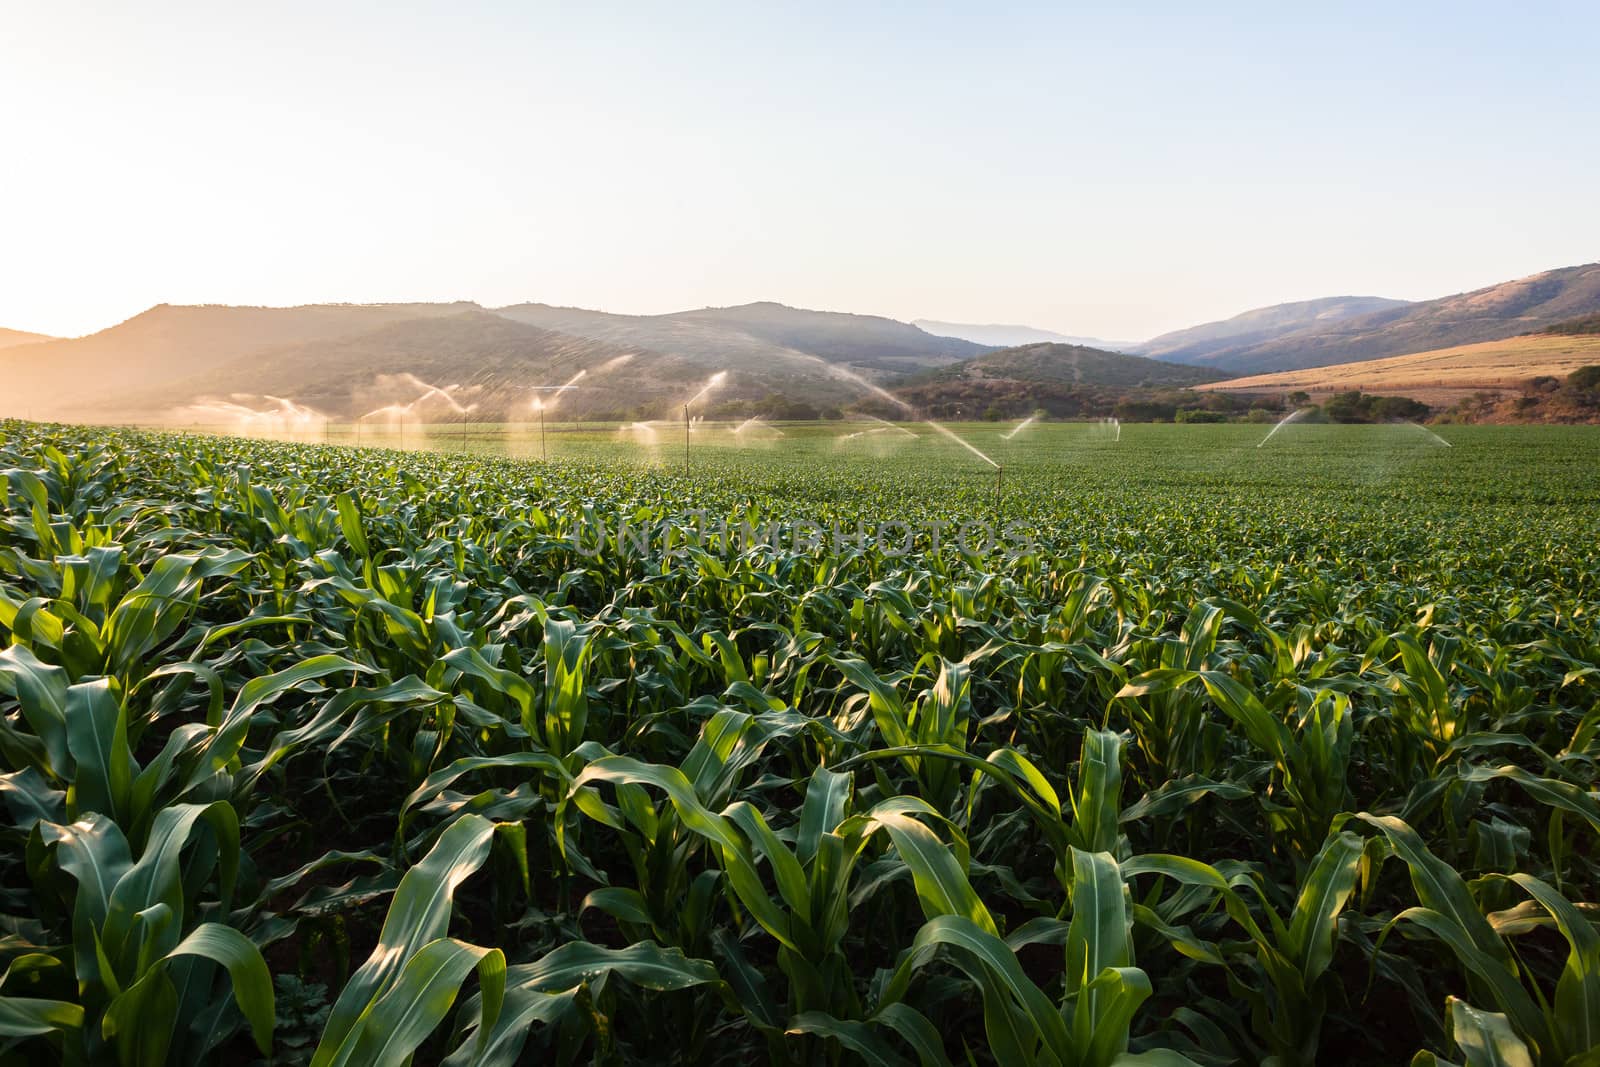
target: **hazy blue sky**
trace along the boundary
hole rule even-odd
[[[469,4],[101,4],[0,0],[0,326],[71,334],[97,330],[153,304],[475,299],[487,305],[532,300],[642,313],[770,299],[808,307],[976,322],[1016,322],[1128,340],[1275,302],[1351,292],[1423,299],[1600,256],[1600,3],[1185,4]]]

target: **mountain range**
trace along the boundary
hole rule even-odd
[[[1378,297],[1341,296],[1288,303],[1253,309],[1227,319],[1171,332],[1129,347],[1131,353],[1185,363],[1220,365],[1235,352],[1303,331],[1315,331],[1350,318],[1406,306],[1408,302]]]
[[[1090,337],[1068,335],[1024,325],[1000,324],[967,324],[925,319],[914,319],[911,324],[931,334],[961,339],[992,347],[1011,347],[1044,342],[1063,344],[1117,352],[1131,351],[1136,346],[1135,342],[1111,341]]]
[[[324,305],[278,308],[159,305],[117,326],[83,338],[43,341],[0,350],[0,366],[9,387],[0,399],[0,413],[64,419],[202,421],[228,404],[258,411],[288,402],[341,418],[401,409],[419,417],[526,417],[536,398],[576,417],[639,417],[663,413],[719,375],[707,404],[767,405],[775,412],[836,410],[872,394],[878,382],[970,359],[991,349],[881,317],[810,311],[766,303],[638,317],[528,303],[494,310],[460,301],[448,304]],[[569,383],[557,398],[544,396],[555,386]]]
[[[1260,374],[1333,365],[1498,340],[1541,329],[1600,310],[1600,262],[1548,271],[1472,291],[1415,303],[1347,297],[1262,309],[1219,323],[1156,339],[1134,348],[1137,353],[1175,361],[1205,364],[1233,374]],[[1275,323],[1266,332],[1253,327],[1266,319]],[[1235,327],[1231,337],[1221,328]]]
[[[1049,342],[1038,342],[994,351],[972,359],[907,378],[896,391],[916,408],[938,418],[1004,417],[1042,411],[1059,418],[1107,413],[1128,394],[1183,390],[1227,377],[1214,369],[1171,363],[1084,346]]]
[[[574,418],[663,418],[697,392],[702,411],[804,417],[887,403],[884,390],[899,392],[906,403],[970,409],[1002,395],[1014,409],[1033,390],[1053,400],[1048,409],[1069,412],[1122,392],[1187,389],[1235,376],[1310,368],[1503,339],[1600,312],[1600,263],[1554,270],[1467,293],[1418,302],[1350,295],[1271,306],[1118,348],[1074,343],[1063,335],[1021,326],[980,326],[798,309],[770,302],[641,316],[529,303],[489,309],[474,303],[323,304],[287,308],[160,305],[97,334],[65,340],[0,329],[0,415],[113,421],[200,420],[220,405],[249,410],[298,405],[342,419],[369,413],[426,418],[526,418],[536,401]]]
[[[992,380],[1102,386],[1129,389],[1185,388],[1226,378],[1226,374],[1209,368],[1172,363],[1084,346],[1049,342],[1040,342],[1001,349],[912,378],[906,384],[917,384],[923,381]]]

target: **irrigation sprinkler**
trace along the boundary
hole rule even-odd
[[[684,404],[685,450],[685,468],[690,465],[690,440],[691,426],[690,409],[693,404],[699,401],[721,385],[729,373],[725,370],[714,373],[702,388]]]
[[[996,464],[996,473],[995,501],[996,515],[997,526],[1003,518],[1003,466]]]
[[[539,415],[541,450],[541,462],[548,462],[547,443],[544,413],[544,405],[540,402],[537,408]]]

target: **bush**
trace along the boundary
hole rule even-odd
[[[1380,421],[1405,420],[1413,420],[1427,417],[1430,410],[1428,406],[1411,398],[1391,396],[1372,397],[1371,410],[1374,418]]]
[[[1600,365],[1588,365],[1578,369],[1567,376],[1566,383],[1568,387],[1583,392],[1589,392],[1600,390]]]
[[[1135,422],[1157,422],[1172,421],[1176,414],[1176,405],[1160,401],[1129,399],[1120,400],[1115,406],[1114,413],[1120,421]]]
[[[1332,396],[1322,405],[1322,409],[1327,418],[1334,422],[1347,423],[1370,422],[1371,418],[1370,406],[1366,403],[1366,399],[1360,392],[1347,392]]]
[[[1546,328],[1545,333],[1565,335],[1587,335],[1600,334],[1600,314],[1594,314],[1554,325]]]
[[[1331,421],[1345,423],[1365,423],[1379,421],[1413,420],[1426,417],[1431,412],[1427,405],[1407,397],[1369,395],[1356,391],[1338,394],[1328,399],[1323,406],[1323,411]]]

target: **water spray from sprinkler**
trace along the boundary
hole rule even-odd
[[[996,483],[995,492],[997,521],[1001,511],[1003,488],[1003,466],[965,439],[941,424],[932,420],[927,420],[927,425],[944,435],[955,441],[996,470]]]
[[[882,429],[897,431],[901,433],[914,438],[919,436],[912,431],[898,424],[890,422],[873,415],[867,413],[866,418],[882,424]]]
[[[866,413],[864,417],[881,424],[868,429],[851,432],[840,436],[838,441],[846,441],[864,437],[870,437],[882,434],[896,434],[907,437],[915,438],[919,436],[908,428]]]
[[[546,408],[552,410],[557,407],[563,394],[567,391],[576,388],[576,383],[583,379],[587,374],[588,370],[580,370],[560,386],[543,386],[537,387],[537,391],[549,394],[548,399],[535,397],[532,405],[538,410],[541,404]]]
[[[685,468],[690,465],[690,436],[692,425],[689,408],[723,384],[727,377],[727,371],[719,371],[712,375],[701,389],[683,404],[683,413],[685,437]]]
[[[932,420],[926,420],[926,424],[935,430],[959,444],[990,466],[999,469],[1001,465],[964,438],[941,424]]]
[[[1308,407],[1296,410],[1278,422],[1269,432],[1256,447],[1259,448],[1263,446],[1286,425],[1312,409]]]
[[[726,379],[727,371],[719,371],[712,376],[701,389],[686,402],[685,407],[695,404],[705,397],[714,390],[721,386]]]
[[[1037,415],[1031,415],[1024,419],[1009,432],[1002,435],[1000,439],[1009,441],[1033,424],[1037,419]]]
[[[1415,422],[1409,420],[1404,424],[1414,427],[1426,435],[1434,442],[1445,447],[1452,447],[1450,443],[1439,435]]]
[[[768,424],[759,417],[752,417],[747,419],[733,430],[735,437],[742,440],[744,435],[753,431],[757,431],[772,437],[781,437],[786,436],[783,431]]]
[[[560,386],[548,387],[541,386],[536,389],[549,393],[548,399],[536,394],[531,402],[532,409],[538,413],[542,461],[548,461],[547,439],[545,425],[545,412],[556,408],[565,392],[576,387],[576,383],[586,376],[587,370],[581,369]]]

